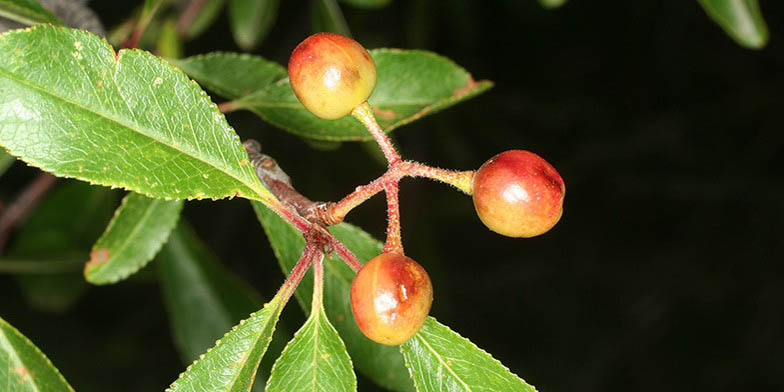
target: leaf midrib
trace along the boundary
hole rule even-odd
[[[201,158],[180,148],[180,146],[166,144],[161,140],[151,135],[149,130],[145,127],[139,126],[137,130],[123,121],[101,111],[95,111],[79,103],[53,93],[42,87],[29,82],[3,68],[0,68],[0,72],[8,79],[13,81],[20,85],[37,91],[43,94],[62,101],[86,112],[94,114],[120,126],[132,132],[146,137],[163,146],[181,153],[186,156],[203,163],[211,167],[237,181],[251,190],[262,200],[261,193],[257,188],[257,184],[250,184],[238,177],[232,172],[224,170],[213,162]],[[124,96],[120,93],[123,101],[127,105]],[[122,56],[123,51],[119,51],[118,57]],[[120,60],[117,60],[115,64],[118,65]],[[116,76],[116,71],[114,71],[113,78]],[[119,92],[119,85],[115,85]],[[142,130],[148,132],[143,134]]]
[[[149,218],[153,210],[157,207],[161,200],[157,199],[152,199],[152,202],[148,204],[146,210],[140,220],[134,226],[130,234],[126,236],[120,247],[115,254],[116,256],[108,260],[105,264],[98,266],[98,269],[93,271],[96,273],[106,271],[108,266],[113,266],[112,261],[117,259],[126,249],[136,238],[136,235]],[[107,228],[108,231],[111,228]]]
[[[426,347],[449,373],[464,387],[466,391],[473,391],[454,371],[443,359],[441,355],[429,344],[423,336],[416,336],[416,338]]]

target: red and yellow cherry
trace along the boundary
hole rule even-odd
[[[490,230],[506,236],[527,238],[540,235],[550,230],[559,220],[562,214],[565,191],[565,185],[559,173],[544,159],[533,153],[521,150],[511,150],[499,154],[484,163],[474,175],[472,189],[474,205],[480,219]]]
[[[365,264],[355,276],[350,291],[351,303],[354,316],[359,328],[370,339],[383,345],[400,345],[408,340],[419,331],[429,312],[433,297],[432,285],[428,274],[420,265],[410,258],[396,253],[383,253]]]
[[[305,39],[292,52],[288,65],[288,71],[291,85],[299,101],[312,113],[321,118],[332,120],[340,118],[350,113],[358,105],[366,101],[370,96],[376,84],[376,66],[366,49],[353,39],[335,33],[317,33]]]

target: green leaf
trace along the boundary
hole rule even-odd
[[[36,0],[0,0],[0,16],[22,23],[30,25],[41,23],[45,23],[62,24],[51,12],[43,8]]]
[[[170,317],[170,324],[175,343],[185,362],[190,363],[214,344],[217,339],[234,325],[249,314],[262,307],[263,302],[258,293],[220,264],[187,224],[181,221],[157,257],[158,272],[164,298]],[[279,326],[275,331],[268,352],[261,362],[260,373],[261,379],[257,379],[254,387],[263,386],[263,382],[269,374],[275,359],[290,336]]]
[[[345,19],[336,0],[314,0],[312,9],[311,20],[314,32],[328,32],[337,33],[345,36],[352,37]]]
[[[366,338],[359,329],[354,321],[349,298],[349,292],[354,273],[344,262],[336,257],[324,260],[325,278],[324,306],[338,332],[343,339],[358,370],[384,388],[397,391],[410,391],[414,389],[405,367],[401,353],[395,347],[380,345]],[[305,243],[301,234],[260,203],[253,202],[253,206],[259,220],[262,224],[280,265],[285,273],[289,273],[298,260]],[[330,227],[330,232],[340,240],[361,260],[367,260],[381,253],[383,245],[359,228],[345,223]],[[295,293],[295,297],[306,312],[310,311],[310,300],[313,289],[313,273],[308,271]]]
[[[15,157],[9,154],[3,149],[0,148],[0,176],[2,176],[9,167],[16,161]]]
[[[375,49],[370,52],[377,66],[378,80],[369,102],[374,108],[379,123],[386,132],[475,96],[492,87],[492,81],[474,81],[469,73],[448,59],[430,52],[415,50]],[[295,96],[287,78],[235,101],[237,108],[251,110],[267,122],[303,137],[337,141],[373,140],[368,131],[357,121],[349,116],[336,120],[325,120],[318,118],[305,109]]]
[[[351,359],[346,351],[346,347],[335,329],[330,323],[322,305],[317,303],[317,309],[311,313],[309,318],[288,344],[281,355],[275,363],[268,381],[266,391],[356,391],[357,387],[356,377],[353,371]]]
[[[767,44],[769,35],[768,29],[760,11],[757,0],[698,0],[710,18],[712,19],[724,29],[726,33],[742,46],[753,49],[761,49]]]
[[[187,28],[184,35],[186,39],[190,40],[196,37],[210,27],[225,6],[225,0],[211,0],[209,1],[203,1],[198,13]]]
[[[287,70],[278,64],[259,57],[245,54],[221,52],[213,52],[207,54],[195,56],[180,60],[169,60],[175,65],[180,68],[187,74],[199,82],[202,86],[223,96],[232,99],[236,99],[262,89],[277,81],[287,77]]]
[[[13,260],[26,261],[32,264],[39,263],[49,264],[51,274],[22,275],[15,277],[27,301],[37,309],[53,312],[61,312],[73,305],[89,287],[85,281],[80,268],[73,268],[73,259],[81,259],[81,265],[88,257],[88,250],[106,226],[117,203],[116,193],[107,188],[93,186],[77,181],[67,181],[57,185],[47,197],[39,204],[34,212],[20,228],[6,258]],[[30,265],[27,270],[39,270],[44,267],[40,265]],[[63,264],[59,266],[51,265],[59,261]]]
[[[0,317],[0,384],[5,392],[37,391],[46,392],[74,391],[73,389],[45,355],[28,339]]]
[[[418,391],[536,391],[536,389],[512,373],[505,366],[468,340],[457,334],[429,316],[422,328],[412,339],[400,346],[410,372]]]
[[[115,283],[126,278],[146,265],[157,253],[165,242],[178,220],[183,205],[183,201],[168,201],[151,198],[132,192],[127,194],[105,231],[92,248],[90,259],[85,266],[84,275],[88,282],[95,284],[106,284]]]
[[[389,4],[393,0],[341,0],[345,3],[355,7],[371,9],[380,8],[385,6]]]
[[[238,46],[245,50],[251,50],[261,43],[276,20],[280,0],[230,0],[229,7],[229,16],[233,35]]]
[[[251,389],[259,364],[266,351],[272,337],[277,322],[283,307],[281,297],[277,296],[260,310],[252,314],[249,318],[242,321],[220,340],[205,354],[188,367],[170,387],[167,391],[229,391],[234,392],[247,391]]]
[[[157,54],[162,57],[169,58],[178,58],[182,57],[184,49],[182,40],[177,30],[176,20],[172,19],[168,19],[163,23],[158,37],[157,48]]]
[[[238,196],[269,200],[275,199],[260,183],[236,134],[228,125],[224,117],[201,89],[176,69],[157,57],[141,50],[122,50],[116,55],[105,41],[90,33],[47,25],[40,25],[29,29],[7,32],[0,37],[0,145],[27,163],[60,176],[72,177],[98,184],[124,188],[153,197],[170,199],[219,198]]]
[[[545,8],[552,9],[560,7],[566,3],[566,0],[539,0],[541,6]]]

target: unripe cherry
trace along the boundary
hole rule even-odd
[[[472,190],[474,204],[480,220],[493,231],[509,237],[533,237],[547,232],[558,222],[562,214],[565,191],[565,185],[559,173],[544,159],[533,153],[521,150],[511,150],[499,154],[484,163],[474,176]]]
[[[350,113],[358,105],[366,101],[370,96],[376,84],[376,66],[366,49],[353,39],[335,33],[317,33],[305,39],[294,49],[289,60],[288,67],[290,82],[295,94],[303,105],[312,113],[318,117],[331,120],[340,118]]]
[[[410,258],[396,253],[383,253],[365,264],[355,276],[350,291],[353,314],[360,329],[369,339],[384,345],[400,345],[408,340],[419,331],[429,312],[433,297],[432,285],[428,274],[420,265]]]

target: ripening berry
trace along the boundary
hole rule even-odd
[[[546,161],[534,153],[520,150],[512,150],[498,154],[483,164],[474,176],[472,189],[475,208],[480,219],[490,229],[500,234],[511,237],[533,237],[547,232],[558,222],[562,214],[565,191],[565,185],[559,173]]]
[[[370,96],[376,84],[376,66],[366,49],[353,39],[335,33],[317,33],[302,41],[292,52],[288,65],[288,71],[291,85],[300,102],[311,112],[318,117],[331,120],[340,118],[350,113],[358,105],[366,101]]]
[[[428,315],[433,297],[431,281],[426,271],[412,259],[396,253],[383,253],[368,262],[356,275],[352,283],[350,294],[353,313],[360,330],[370,339],[378,343],[388,345],[399,345],[405,342],[418,332]]]

